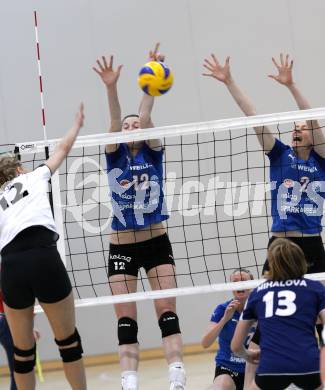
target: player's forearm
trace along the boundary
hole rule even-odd
[[[152,122],[151,115],[154,103],[154,97],[146,94],[144,94],[140,104],[139,111],[140,123],[140,127],[143,128],[147,128],[152,127]]]
[[[324,144],[325,140],[322,129],[320,129],[319,123],[317,120],[307,121],[307,124],[308,128],[313,129],[313,143],[315,147],[319,146],[321,147],[319,148],[324,149]],[[308,100],[304,97],[299,89],[295,83],[294,83],[290,85],[289,84],[288,88],[295,100],[299,109],[302,110],[306,109],[310,109],[312,108]],[[320,153],[322,156],[325,152],[321,149]]]
[[[221,331],[227,322],[223,317],[219,322],[215,324],[215,326],[206,333],[201,342],[201,345],[204,347],[202,348],[206,348],[210,347],[219,335]]]
[[[80,130],[80,126],[74,124],[61,140],[58,145],[57,144],[56,150],[60,150],[60,151],[64,152],[65,155],[67,155],[71,149],[73,144],[74,144],[75,140],[78,135]]]
[[[250,99],[240,88],[234,81],[232,78],[226,85],[230,93],[237,104],[246,116],[252,116],[256,115],[256,110],[253,104]]]
[[[107,92],[108,100],[110,115],[110,127],[109,131],[111,132],[120,131],[122,126],[121,119],[121,110],[119,102],[117,88],[116,84],[110,87],[107,87]]]
[[[301,92],[295,83],[292,83],[292,84],[288,86],[288,88],[295,100],[299,109],[302,110],[311,108],[311,106],[307,99],[303,96]]]
[[[235,82],[231,79],[226,85],[230,93],[237,104],[246,116],[252,116],[256,115],[256,111],[255,107],[248,96],[243,92]],[[254,129],[258,138],[259,142],[262,147],[263,151],[267,152],[271,150],[274,144],[274,138],[270,130],[267,126],[260,126],[258,127],[254,127]]]

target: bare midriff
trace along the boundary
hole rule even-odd
[[[288,231],[284,232],[272,232],[272,235],[276,237],[309,237],[318,236],[321,234],[319,233],[315,233],[311,234],[303,233],[300,231]]]
[[[119,244],[129,244],[146,241],[151,239],[162,235],[166,233],[167,231],[165,224],[162,222],[150,225],[142,229],[136,230],[132,230],[116,231],[112,230],[109,235],[110,243],[118,245]]]

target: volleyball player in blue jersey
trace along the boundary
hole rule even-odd
[[[291,146],[284,144],[273,136],[270,129],[266,126],[254,128],[260,144],[270,160],[270,177],[272,184],[271,202],[273,223],[272,228],[273,236],[270,240],[270,244],[276,237],[286,237],[297,243],[304,251],[308,264],[308,272],[325,272],[325,254],[320,234],[322,228],[321,223],[323,199],[314,194],[318,192],[324,196],[324,189],[320,182],[325,181],[325,137],[317,121],[310,121],[296,124],[292,132],[292,139]],[[247,116],[256,115],[256,111],[250,100],[241,90],[232,78],[230,71],[229,56],[224,66],[221,66],[213,54],[211,59],[206,59],[204,66],[211,72],[206,74],[224,83],[238,105]],[[280,54],[280,65],[273,59],[278,71],[278,75],[270,75],[274,80],[287,87],[295,99],[300,109],[310,109],[310,105],[302,95],[293,80],[292,75],[293,62],[289,62],[288,54],[285,58]]]
[[[231,350],[230,346],[239,318],[249,294],[250,290],[240,290],[238,291],[233,291],[234,298],[222,304],[218,305],[212,315],[210,324],[205,334],[202,339],[201,343],[204,348],[208,348],[218,337],[218,350],[215,359],[216,363],[215,376],[213,386],[213,390],[243,390],[244,386],[245,363],[245,359],[235,355]],[[230,277],[230,282],[238,282],[253,279],[253,275],[247,270],[242,269],[233,271]],[[255,330],[254,326],[251,328],[251,336]]]
[[[325,272],[325,252],[321,237],[324,195],[325,167],[325,136],[317,121],[296,123],[292,132],[291,145],[286,145],[274,137],[270,129],[266,126],[254,128],[260,144],[270,161],[271,200],[272,218],[272,236],[269,241],[269,245],[279,237],[285,237],[291,240],[301,247],[306,257],[308,266],[308,273]],[[256,110],[249,98],[245,95],[232,78],[230,70],[230,60],[228,56],[223,67],[213,54],[211,59],[206,59],[204,66],[210,73],[204,74],[224,83],[241,110],[248,116],[256,115]],[[292,75],[293,61],[289,61],[289,56],[280,54],[280,64],[273,57],[272,60],[279,74],[268,76],[282,85],[286,86],[291,93],[300,109],[308,109],[312,107],[301,93],[294,81]],[[266,260],[263,271],[269,268]],[[321,335],[321,327],[317,326],[317,332]]]
[[[257,320],[259,324],[261,333],[259,361],[255,379],[257,389],[266,390],[281,390],[286,388],[292,383],[304,390],[312,390],[321,389],[320,370],[320,353],[314,331],[318,316],[325,324],[325,288],[321,283],[304,278],[307,268],[306,260],[301,248],[290,240],[280,238],[273,242],[268,249],[269,269],[266,275],[267,281],[253,290],[248,299],[237,327],[231,345],[232,350],[237,354],[246,359],[258,358],[259,352],[246,350],[243,344],[252,324]]]
[[[165,209],[163,190],[163,150],[160,139],[106,146],[106,154],[108,178],[112,199],[114,217],[110,237],[109,272],[109,282],[113,295],[136,292],[139,269],[144,267],[152,290],[176,288],[175,267],[172,249],[164,222],[169,217]],[[165,298],[154,301],[162,337],[164,350],[169,369],[170,390],[185,390],[185,373],[182,361],[182,341],[178,318],[176,312],[176,298]],[[154,127],[151,118],[154,98],[148,95],[144,95],[139,108],[139,115],[128,115],[121,121],[121,111],[117,93],[117,84],[122,66],[113,70],[113,57],[111,56],[108,64],[105,57],[97,61],[98,68],[94,68],[106,86],[107,90],[111,121],[109,132],[130,131],[140,128]],[[127,390],[138,390],[138,378],[139,346],[137,337],[138,329],[136,304],[132,302],[116,304],[115,309],[118,320],[118,332],[120,363],[122,371],[122,389]],[[150,60],[161,60],[165,59],[158,52],[159,44],[150,54]]]

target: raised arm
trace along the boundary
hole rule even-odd
[[[110,123],[109,132],[117,132],[121,131],[122,126],[121,117],[121,110],[118,97],[117,86],[117,82],[119,78],[121,70],[123,65],[119,65],[115,71],[113,68],[113,56],[110,56],[108,64],[106,57],[102,56],[102,61],[97,60],[97,68],[93,66],[93,69],[100,77],[106,87],[109,107],[110,115]],[[113,152],[117,149],[117,145],[106,145],[106,152],[109,153]]]
[[[244,343],[251,328],[255,321],[253,320],[240,320],[237,324],[236,328],[235,333],[231,342],[231,350],[238,356],[243,358],[250,363],[257,364],[258,362],[260,351],[258,350],[248,350],[244,347]]]
[[[206,332],[203,337],[201,341],[202,348],[206,348],[210,347],[219,335],[223,328],[226,324],[233,316],[234,313],[239,306],[240,304],[238,301],[234,300],[229,303],[229,304],[226,309],[222,318],[217,322],[211,321],[208,327]]]
[[[45,163],[49,168],[52,174],[57,170],[63,161],[70,151],[80,130],[83,125],[84,117],[84,109],[83,104],[81,104],[77,113],[75,117],[75,122],[71,128],[62,139],[56,147],[53,153]]]
[[[225,84],[228,90],[235,101],[239,107],[243,112],[247,116],[252,116],[256,115],[256,110],[253,104],[248,96],[241,90],[232,77],[230,69],[230,57],[227,57],[224,65],[222,66],[217,59],[214,54],[211,54],[211,58],[206,58],[203,66],[210,72],[202,74],[205,76],[211,77]],[[274,147],[275,139],[269,128],[266,126],[259,127],[254,128],[259,142],[264,152],[267,153]]]
[[[151,116],[152,111],[154,103],[154,97],[144,93],[140,105],[139,110],[140,128],[153,128],[154,126]],[[164,62],[165,56],[159,53],[159,49],[160,43],[156,43],[154,50],[149,50],[149,61],[159,61]],[[159,139],[146,140],[146,142],[150,148],[156,150],[160,150],[162,146],[161,140]]]
[[[287,53],[284,58],[282,52],[280,55],[280,62],[276,61],[272,56],[272,60],[276,68],[277,68],[278,74],[268,76],[282,85],[286,86],[292,95],[295,100],[297,105],[300,110],[308,109],[312,108],[308,100],[304,97],[296,84],[293,79],[293,60],[290,60]],[[311,121],[307,121],[307,125],[309,129],[313,129],[313,135],[314,149],[320,156],[325,157],[325,137],[323,132],[317,120],[313,120]]]

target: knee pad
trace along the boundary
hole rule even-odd
[[[67,363],[69,362],[73,362],[81,359],[83,351],[81,341],[80,335],[79,334],[77,328],[75,328],[75,332],[70,336],[63,340],[59,340],[55,339],[56,344],[59,346],[59,351],[63,362]],[[78,344],[74,346],[70,346],[70,345],[76,343]],[[61,347],[68,347],[66,348],[60,348]]]
[[[170,335],[179,334],[181,333],[179,325],[179,320],[177,314],[173,312],[169,311],[164,313],[163,313],[159,319],[158,323],[162,333],[162,338],[170,336]]]
[[[29,358],[30,356],[31,360],[27,360],[23,361],[21,360],[17,360],[14,356],[14,371],[17,373],[22,374],[26,374],[32,371],[33,371],[36,361],[36,342],[34,346],[34,347],[28,350],[24,350],[20,349],[15,346],[14,347],[14,354],[20,357]]]
[[[137,337],[138,331],[138,326],[136,321],[128,317],[123,317],[118,320],[118,335],[119,345],[130,344],[138,343]]]

